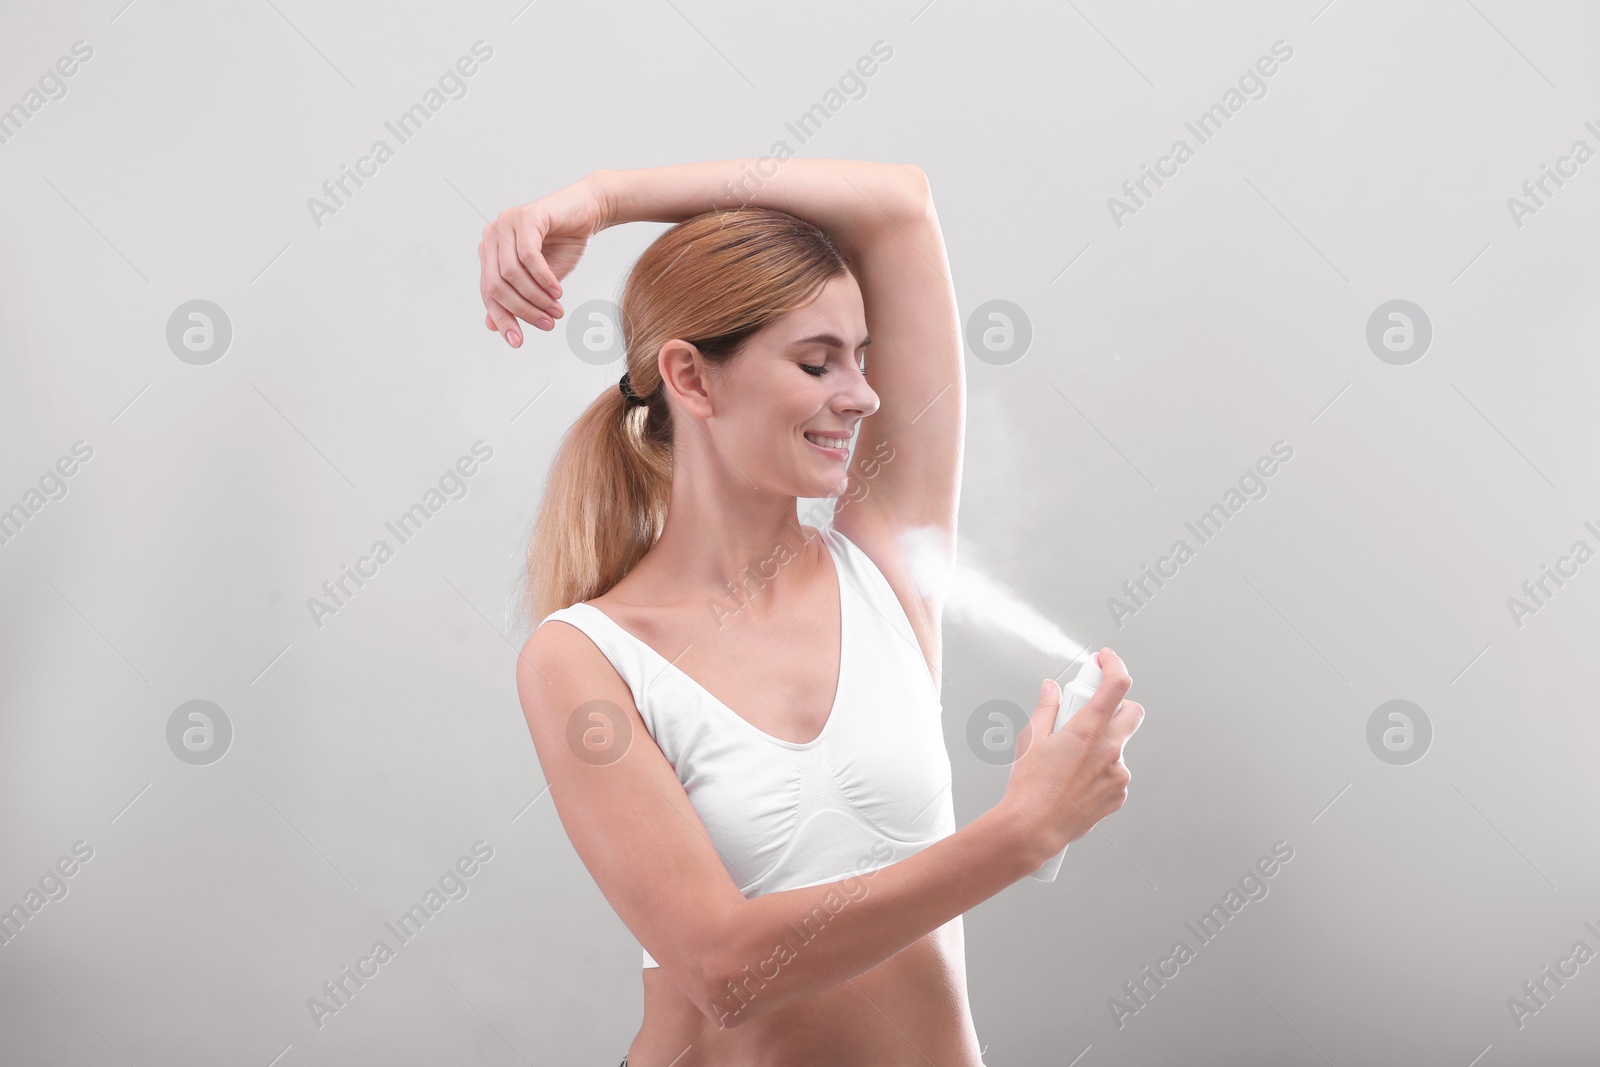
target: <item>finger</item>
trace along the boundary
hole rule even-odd
[[[1113,650],[1108,648],[1103,650],[1103,657],[1097,660],[1103,667],[1114,658],[1119,669],[1129,677],[1129,688],[1131,691],[1131,674],[1127,669],[1126,665],[1117,655]]]
[[[479,251],[483,266],[480,288],[486,307],[496,304],[510,314],[536,324],[542,313],[542,309],[530,307],[502,275],[509,273],[516,274],[514,224],[504,214],[486,226]]]
[[[502,239],[497,246],[499,270],[494,295],[503,307],[522,320],[538,328],[548,329],[553,327],[553,317],[547,313],[543,305],[530,301],[529,296],[537,292],[531,277],[518,259],[514,241]],[[546,303],[551,303],[548,295],[544,294],[541,299]]]
[[[1110,735],[1117,740],[1119,744],[1124,744],[1139,728],[1146,713],[1143,705],[1135,701],[1124,701],[1121,714],[1111,724]]]
[[[560,306],[553,296],[554,276],[543,255],[542,246],[545,235],[530,225],[510,227],[510,241],[516,268],[511,275],[502,275],[513,288],[552,321],[561,316]]]
[[[1062,698],[1061,690],[1054,680],[1046,678],[1042,683],[1040,699],[1030,717],[1023,734],[1019,736],[1017,753],[1018,759],[1025,753],[1034,740],[1049,736],[1052,731]]]
[[[1102,673],[1102,680],[1091,699],[1073,715],[1074,720],[1083,719],[1089,727],[1102,731],[1116,713],[1131,685],[1131,679],[1122,660],[1110,648],[1101,650],[1097,657]]]
[[[493,312],[497,302],[492,295],[498,271],[498,259],[493,246],[498,239],[491,226],[486,228],[477,250],[480,258],[480,297],[483,301],[486,310],[485,321],[489,329],[498,329]]]
[[[481,264],[480,295],[486,309],[486,322],[490,328],[497,330],[513,348],[521,345],[521,333],[516,318],[496,297],[496,293],[506,288],[499,278],[500,247],[503,243],[504,228],[496,223],[491,223],[485,230],[478,249]]]
[[[489,309],[487,314],[491,327],[497,330],[512,347],[520,347],[522,338],[517,319],[497,301],[487,296],[485,302]]]
[[[537,296],[529,292],[529,299],[551,301],[545,309],[555,317],[559,317],[559,306],[553,302],[561,292],[559,282],[542,253],[543,235],[526,229],[512,231],[518,245],[518,257],[531,284],[537,288]]]

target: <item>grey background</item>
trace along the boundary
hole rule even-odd
[[[14,1064],[615,1063],[640,1022],[639,950],[578,861],[551,807],[513,688],[518,563],[553,447],[578,410],[618,376],[537,331],[515,352],[483,327],[475,247],[486,218],[592,170],[766,155],[781,138],[801,155],[917,162],[931,177],[964,318],[989,299],[1011,300],[1030,318],[1032,347],[1006,366],[970,356],[961,558],[1077,640],[1121,652],[1149,717],[1129,749],[1130,801],[1072,849],[1056,884],[1018,883],[966,916],[972,1007],[988,1064],[1561,1064],[1594,1062],[1600,962],[1591,962],[1519,1030],[1506,1001],[1600,925],[1595,721],[1600,562],[1589,562],[1519,628],[1505,602],[1597,524],[1595,237],[1600,161],[1592,161],[1518,228],[1505,202],[1600,120],[1594,6],[1508,3],[934,4],[364,4],[7,3],[0,107],[10,107],[80,38],[95,54],[0,152],[0,507],[9,508],[79,439],[95,454],[0,552],[0,904],[9,909],[80,839],[95,853],[0,955],[0,1057]],[[996,802],[1007,776],[965,747],[968,714],[994,698],[1026,706],[1067,661],[988,618],[951,611],[944,702],[960,823]],[[449,905],[320,1030],[305,1003],[479,839],[495,852]],[[314,625],[305,603],[479,439],[494,457],[337,615]],[[480,38],[495,54],[439,114],[319,229],[304,204]],[[1253,500],[1120,630],[1105,605],[1279,439],[1295,453]],[[1120,1029],[1107,1004],[1281,839],[1296,850],[1269,887]],[[1120,229],[1105,205],[1278,39],[1295,50],[1266,86]],[[566,286],[565,306],[614,297],[623,270],[662,227],[637,224],[602,233]],[[1434,340],[1419,362],[1391,366],[1366,347],[1368,315],[1393,298],[1425,308]],[[1434,739],[1420,762],[1394,767],[1367,748],[1368,716],[1394,698],[1425,709]],[[167,347],[168,316],[194,298],[221,306],[234,334],[221,360],[195,367]],[[173,709],[200,698],[222,707],[234,733],[223,759],[196,767],[167,746]],[[803,146],[786,128],[879,40],[894,56]]]

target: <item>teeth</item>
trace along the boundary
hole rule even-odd
[[[835,448],[845,448],[849,439],[829,438],[822,437],[808,433],[804,434],[808,439],[813,441],[826,447]]]

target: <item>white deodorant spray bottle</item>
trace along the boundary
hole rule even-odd
[[[1062,688],[1062,699],[1051,733],[1060,730],[1071,717],[1088,702],[1102,681],[1102,671],[1094,653],[1074,678]],[[1064,849],[1047,861],[1030,876],[1043,882],[1054,882],[1068,849]]]

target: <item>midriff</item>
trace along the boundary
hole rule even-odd
[[[983,1067],[968,1004],[962,921],[959,916],[874,967],[805,1000],[730,1028],[721,1028],[698,1009],[660,968],[643,969],[644,1021],[627,1054],[630,1067],[840,1067]],[[760,995],[758,990],[748,1003],[754,1009]]]

